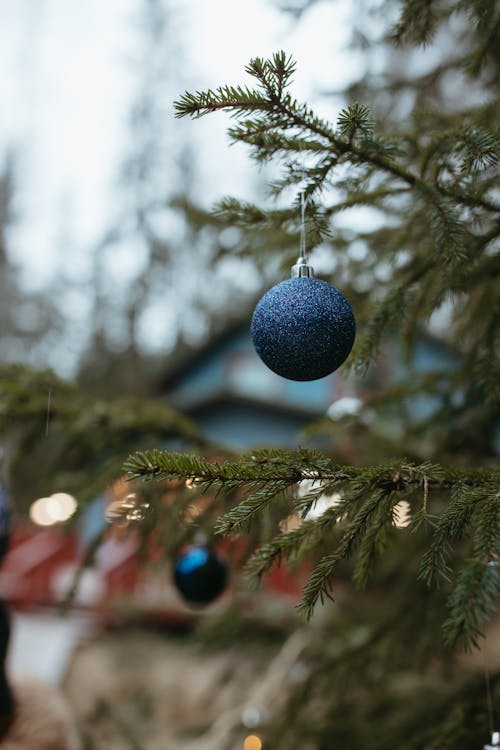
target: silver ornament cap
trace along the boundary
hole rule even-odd
[[[314,270],[312,266],[308,265],[306,258],[304,256],[300,256],[294,266],[292,266],[291,273],[291,278],[295,278],[306,277],[310,278],[314,277]]]
[[[500,732],[496,731],[492,733],[491,740],[491,744],[485,745],[483,749],[484,750],[498,750],[500,747]]]

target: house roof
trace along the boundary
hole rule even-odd
[[[349,381],[337,372],[317,381],[299,382],[286,380],[270,371],[261,361],[252,346],[250,334],[250,310],[246,309],[240,314],[225,321],[216,333],[207,338],[201,346],[183,346],[178,348],[169,363],[166,374],[159,382],[159,389],[173,407],[190,414],[213,405],[228,406],[238,403],[242,406],[264,408],[270,412],[313,418],[324,413],[336,399],[371,389],[374,384]],[[404,363],[400,348],[394,339],[389,340],[388,356],[381,358],[382,378],[396,380],[406,376],[409,369],[422,372],[443,367],[453,367],[457,357],[444,342],[426,333],[420,333],[412,364]]]
[[[206,338],[200,345],[192,346],[185,343],[178,347],[164,375],[160,380],[158,385],[159,391],[163,393],[172,391],[189,371],[202,365],[207,359],[212,357],[225,347],[228,342],[249,330],[250,324],[250,314],[245,310],[245,315],[232,319]]]

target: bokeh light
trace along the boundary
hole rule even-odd
[[[66,493],[55,493],[48,497],[42,497],[33,502],[29,511],[29,516],[34,523],[40,526],[49,526],[67,521],[75,512],[77,508],[77,502],[74,497]]]
[[[249,729],[255,729],[261,724],[262,720],[262,714],[259,708],[253,706],[245,707],[242,713],[242,722],[245,727]]]
[[[53,519],[48,512],[48,502],[51,498],[45,497],[38,499],[32,503],[29,512],[29,516],[34,523],[40,526],[49,526],[54,523]]]
[[[150,503],[143,499],[143,497],[134,491],[130,492],[130,484],[127,480],[119,479],[114,484],[107,494],[109,501],[105,511],[105,517],[107,522],[116,526],[127,526],[131,523],[143,521],[150,507]]]
[[[357,416],[361,411],[363,404],[362,400],[360,398],[352,396],[345,396],[338,399],[330,405],[327,411],[327,416],[333,420],[339,420],[346,416]]]
[[[262,750],[263,745],[261,739],[256,735],[249,735],[245,738],[243,746],[244,750]]]
[[[77,502],[75,498],[69,494],[65,493],[56,493],[48,498],[47,507],[48,514],[53,518],[55,522],[65,522],[74,514],[77,508]]]
[[[402,500],[394,506],[393,513],[393,523],[396,528],[404,528],[408,526],[411,522],[411,507],[408,501]]]

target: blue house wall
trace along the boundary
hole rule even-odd
[[[330,405],[341,397],[355,395],[363,396],[377,386],[377,381],[384,385],[397,382],[407,377],[410,371],[419,374],[439,369],[453,370],[458,358],[444,349],[442,345],[430,338],[423,338],[418,341],[410,362],[405,362],[399,346],[391,341],[387,341],[370,381],[347,379],[337,372],[316,381],[303,382],[289,381],[275,374],[264,365],[253,348],[248,326],[242,326],[197,357],[177,378],[168,393],[169,403],[175,408],[188,414],[197,421],[207,438],[217,443],[241,450],[260,445],[290,447],[297,447],[301,428],[326,413]],[[439,405],[426,395],[415,400],[412,406],[416,421],[431,414]]]
[[[169,403],[174,407],[190,415],[197,421],[207,438],[221,444],[241,449],[261,445],[290,447],[296,446],[300,429],[314,419],[325,413],[329,405],[347,390],[346,381],[336,373],[316,381],[308,382],[289,381],[275,374],[264,365],[254,350],[248,327],[243,325],[221,341],[210,348],[178,377],[168,395]]]

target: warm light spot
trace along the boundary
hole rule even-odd
[[[212,500],[208,496],[203,496],[198,498],[193,502],[188,505],[184,512],[183,516],[183,520],[187,523],[193,522],[197,520],[199,516],[203,514],[207,510],[211,504]]]
[[[106,521],[111,522],[115,521],[118,519],[123,517],[122,508],[122,501],[118,500],[114,500],[108,504],[105,513]]]
[[[134,492],[128,494],[124,497],[113,500],[107,506],[105,515],[108,522],[117,525],[126,525],[130,522],[141,522],[145,517],[147,512],[150,507],[150,503],[143,500]]]
[[[54,495],[37,499],[31,506],[29,513],[31,520],[38,525],[43,526],[48,526],[67,521],[75,512],[77,507],[77,502],[73,496],[65,493],[55,493]]]
[[[204,509],[201,504],[191,504],[185,509],[184,516],[184,522],[194,522],[202,513]]]
[[[256,735],[248,735],[245,740],[243,746],[245,750],[262,750],[262,742],[260,738]]]
[[[393,523],[396,528],[405,528],[410,524],[411,520],[411,507],[407,500],[403,500],[393,507]]]
[[[29,511],[29,516],[34,523],[40,526],[49,526],[55,523],[52,517],[48,512],[47,505],[50,498],[44,497],[45,498],[40,498],[33,502]]]
[[[77,508],[77,502],[74,497],[66,493],[56,493],[48,498],[47,507],[47,512],[53,518],[54,522],[65,522],[74,514]]]

